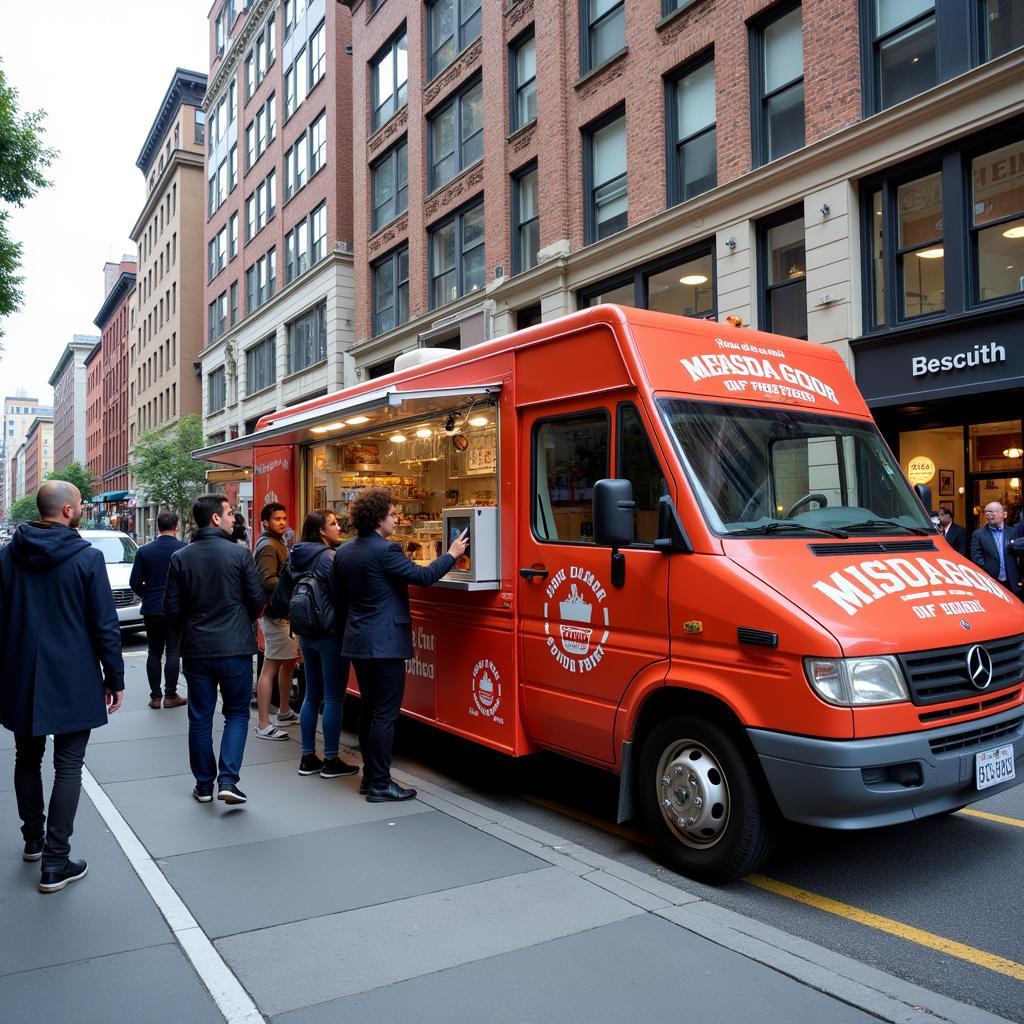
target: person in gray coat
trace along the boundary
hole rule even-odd
[[[41,520],[20,525],[11,542],[0,550],[0,723],[15,734],[14,784],[24,843],[23,860],[41,862],[40,892],[54,893],[87,874],[87,862],[70,860],[70,840],[80,796],[82,765],[91,730],[101,726],[123,705],[124,671],[118,622],[103,555],[76,531],[81,518],[81,496],[75,485],[62,481],[46,481],[35,496]],[[44,803],[41,769],[48,734],[54,735],[54,781],[48,807]]]
[[[431,586],[452,569],[468,547],[465,533],[455,540],[449,549],[427,566],[418,566],[407,558],[400,546],[388,540],[398,523],[391,491],[373,487],[362,492],[350,505],[350,514],[359,535],[338,548],[332,565],[331,586],[342,657],[351,659],[360,689],[359,743],[364,763],[364,778],[360,790],[371,803],[415,798],[416,790],[401,787],[391,779],[390,770],[394,730],[404,694],[406,659],[413,657],[408,585]]]

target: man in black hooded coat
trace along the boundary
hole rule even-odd
[[[42,520],[20,525],[10,543],[0,550],[0,724],[15,733],[16,753],[14,782],[27,862],[42,859],[41,892],[56,892],[86,874],[87,862],[70,860],[70,839],[80,795],[82,766],[91,729],[104,725],[123,702],[124,676],[118,621],[102,554],[76,531],[82,514],[79,489],[64,481],[47,481],[40,488],[36,499]],[[44,805],[41,765],[48,733],[54,737],[54,782],[48,808]]]

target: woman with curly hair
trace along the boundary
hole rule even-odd
[[[423,568],[408,559],[399,545],[388,540],[398,523],[392,493],[387,489],[373,488],[364,491],[350,504],[350,514],[358,536],[338,548],[331,571],[331,588],[341,639],[341,656],[352,660],[362,697],[359,724],[359,740],[365,771],[360,790],[369,802],[408,800],[416,796],[416,790],[401,787],[391,779],[390,770],[394,730],[404,693],[406,660],[413,657],[408,585],[431,586],[452,569],[468,547],[466,533],[456,539],[445,553]]]

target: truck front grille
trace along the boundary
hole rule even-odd
[[[998,739],[1015,733],[1024,721],[1024,716],[996,724],[968,729],[940,738],[930,740],[929,745],[933,754],[941,754],[976,746],[987,745]]]
[[[113,589],[114,602],[116,607],[124,607],[135,603],[138,599],[134,592],[130,589]]]
[[[910,687],[911,699],[915,705],[926,705],[988,694],[1003,688],[1017,684],[1024,678],[1024,636],[1019,635],[985,642],[904,654],[899,657]],[[967,664],[967,654],[975,646],[985,647],[991,657],[993,670],[991,684],[981,692],[972,685]]]

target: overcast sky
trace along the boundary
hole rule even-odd
[[[212,0],[133,0],[127,4],[110,0],[58,0],[30,5],[17,0],[0,0],[0,58],[8,83],[18,88],[21,110],[45,109],[46,142],[60,151],[48,175],[54,184],[8,218],[9,231],[23,246],[24,305],[20,313],[0,321],[6,350],[0,361],[0,396],[14,394],[20,388],[48,403],[53,399],[48,379],[72,334],[99,334],[93,322],[104,300],[102,265],[135,250],[129,235],[145,200],[144,178],[135,163],[176,67],[208,72],[208,12]]]

